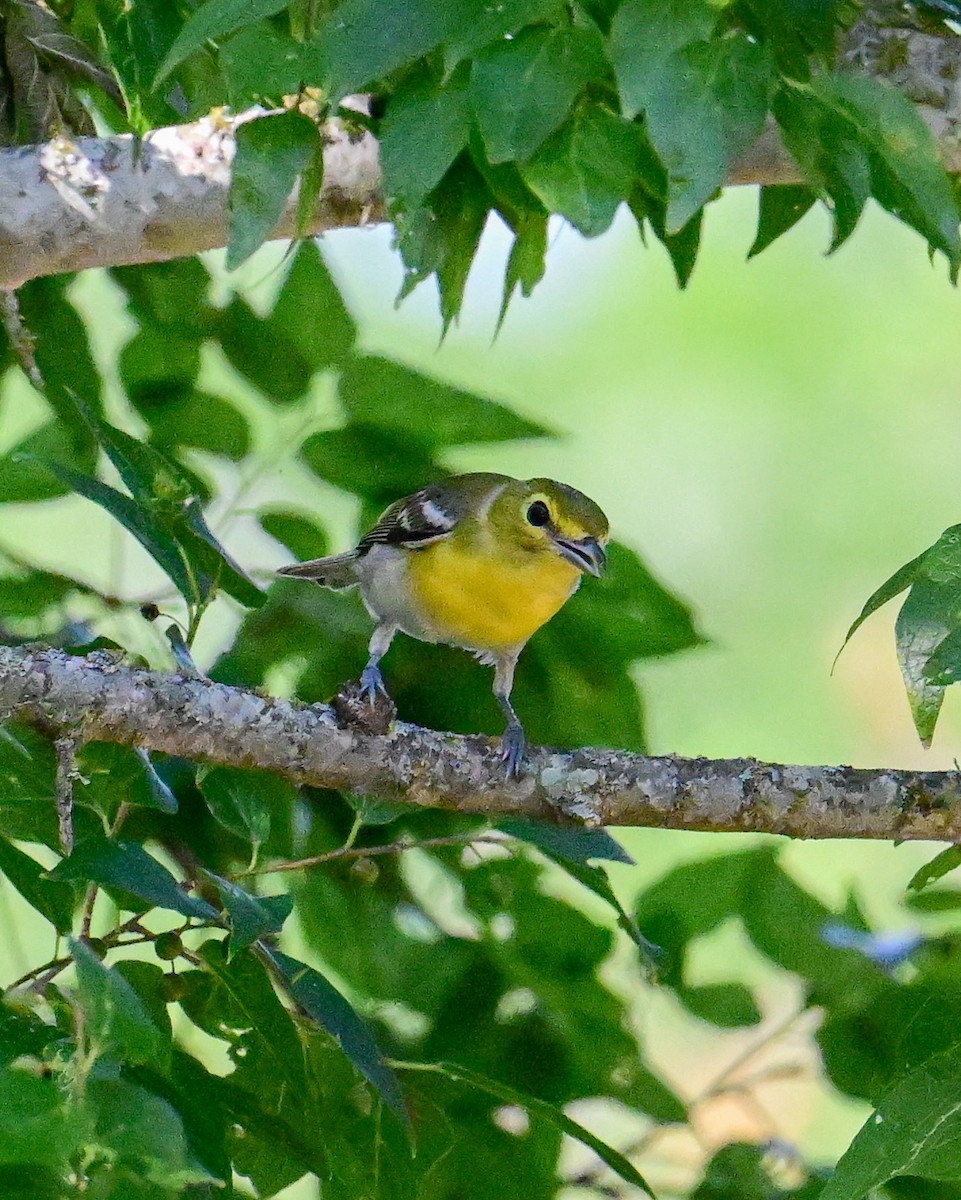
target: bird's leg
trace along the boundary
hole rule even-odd
[[[369,702],[374,703],[378,694],[389,697],[379,665],[381,659],[387,651],[396,632],[396,626],[382,622],[376,627],[369,643],[369,659],[360,676],[361,690]]]
[[[518,773],[526,748],[526,736],[522,725],[510,701],[517,655],[507,657],[499,657],[496,662],[493,690],[494,695],[506,718],[507,723],[502,742],[502,756],[506,764],[506,771],[508,779],[514,778]]]

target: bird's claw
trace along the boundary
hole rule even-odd
[[[526,749],[526,736],[521,724],[509,724],[505,730],[502,741],[501,756],[506,766],[506,775],[508,780],[514,779],[519,775]]]
[[[362,672],[360,678],[360,685],[361,693],[368,702],[372,704],[376,703],[378,695],[390,699],[381,671],[377,665],[368,665]]]

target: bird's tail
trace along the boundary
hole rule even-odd
[[[354,569],[358,557],[355,550],[346,553],[293,564],[279,569],[277,574],[316,581],[323,586],[334,589],[343,589],[356,585],[358,581]]]

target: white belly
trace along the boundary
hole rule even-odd
[[[364,604],[373,617],[381,622],[388,622],[410,636],[428,642],[439,640],[417,616],[414,605],[408,567],[411,551],[377,543],[354,566]]]

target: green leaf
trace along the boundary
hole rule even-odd
[[[455,6],[451,6],[450,21],[444,44],[445,69],[449,71],[464,59],[475,56],[476,52],[488,46],[514,37],[526,26],[541,24],[556,25],[567,20],[563,0],[503,0],[495,5],[483,0],[463,0]]]
[[[456,1082],[463,1082],[488,1094],[505,1103],[514,1104],[543,1119],[562,1132],[585,1144],[616,1174],[626,1182],[638,1187],[653,1198],[654,1194],[642,1176],[624,1156],[566,1115],[561,1108],[521,1092],[472,1070],[450,1062],[441,1062],[434,1064],[404,1064],[407,1069],[423,1070],[441,1074]]]
[[[211,573],[216,572],[217,584],[241,603],[249,607],[256,607],[264,601],[264,593],[250,578],[223,546],[207,525],[199,500],[193,497],[182,508],[182,522],[193,535],[214,553],[214,561],[209,567]],[[209,555],[203,554],[199,556],[201,564]],[[182,540],[190,547],[190,539],[182,536]]]
[[[56,419],[48,422],[25,437],[0,458],[0,503],[19,503],[40,501],[63,495],[69,486],[54,479],[43,464],[52,461],[79,470],[92,471],[96,464],[96,450],[91,444],[79,445],[75,434],[62,420]]]
[[[928,682],[925,671],[929,658],[956,622],[961,600],[961,579],[952,586],[945,586],[926,579],[918,579],[912,586],[895,622],[895,638],[898,660],[918,736],[925,747],[930,746],[944,696],[944,687]]]
[[[580,865],[588,865],[592,859],[630,864],[634,861],[624,848],[605,830],[582,827],[557,825],[525,818],[511,818],[498,822],[497,828],[510,836],[525,841],[552,856]]]
[[[353,422],[344,428],[319,432],[308,437],[301,446],[300,453],[307,466],[320,477],[337,486],[360,495],[382,508],[400,496],[424,486],[425,482],[443,477],[446,472],[433,461],[428,449],[394,432],[389,432],[377,427]]]
[[[198,601],[198,584],[189,573],[181,549],[162,523],[143,505],[93,477],[49,461],[46,468],[71,489],[102,507],[130,532],[165,572],[189,605]]]
[[[0,1164],[10,1167],[21,1176],[10,1181],[15,1185],[29,1175],[30,1167],[46,1165],[56,1169],[60,1189],[52,1195],[59,1200],[63,1195],[63,1176],[70,1159],[91,1133],[89,1115],[81,1105],[67,1101],[58,1081],[49,1075],[40,1076],[28,1070],[4,1068],[0,1073]],[[34,1192],[30,1190],[17,1194],[25,1200],[32,1200]],[[0,1174],[0,1184],[6,1196],[6,1181]]]
[[[52,923],[59,934],[67,934],[70,930],[77,898],[74,889],[47,877],[46,870],[30,856],[15,846],[5,838],[0,837],[0,870],[14,887],[34,909]]]
[[[433,0],[406,0],[401,5],[394,0],[344,0],[330,14],[314,42],[321,48],[317,66],[323,69],[330,93],[336,101],[347,94],[359,91],[427,54],[439,45],[457,14],[456,7],[437,3]]]
[[[143,1002],[128,982],[117,972],[106,967],[85,943],[70,939],[69,947],[76,966],[79,998],[85,1019],[85,1033],[99,1055],[109,1056],[118,1055],[126,1062],[147,1065],[163,1070],[170,1056],[170,1042],[151,1018]]]
[[[709,42],[699,42],[679,48],[664,64],[662,72],[654,79],[644,107],[649,138],[664,166],[668,179],[668,201],[665,223],[668,234],[677,234],[723,184],[733,160],[754,142],[763,128],[773,86],[772,64],[767,49],[744,34]]]
[[[296,1002],[323,1028],[334,1038],[351,1062],[376,1090],[383,1102],[406,1124],[409,1120],[400,1087],[394,1072],[386,1065],[369,1029],[346,999],[318,972],[305,964],[278,951],[263,951],[266,958],[277,971],[283,987]]]
[[[941,878],[946,874],[961,866],[961,845],[956,844],[948,847],[935,856],[932,860],[917,870],[912,877],[907,886],[909,891],[918,892],[929,884]]]
[[[669,76],[668,59],[683,47],[708,38],[718,18],[717,8],[701,0],[625,0],[618,8],[611,26],[609,50],[616,76],[624,113],[629,118],[635,117],[646,108],[652,96]]]
[[[406,210],[416,208],[439,183],[467,143],[471,125],[465,85],[453,81],[444,86],[423,86],[411,91],[401,91],[390,98],[385,116],[380,123],[379,137],[380,159],[384,177],[384,191],[390,204]]]
[[[893,1176],[909,1176],[946,1180],[961,1179],[961,1106],[958,1099],[957,1080],[961,1071],[961,1046],[955,1045],[932,1057],[896,1082],[882,1098],[875,1113],[868,1119],[838,1163],[835,1173],[821,1193],[821,1200],[858,1200]]]
[[[96,1140],[111,1151],[112,1166],[122,1179],[127,1170],[139,1180],[162,1187],[165,1195],[195,1185],[224,1183],[199,1163],[190,1149],[181,1116],[167,1099],[123,1079],[98,1079],[91,1082],[89,1093],[91,1104],[96,1113]]]
[[[259,521],[264,531],[292,553],[299,560],[303,561],[322,556],[328,553],[329,545],[326,533],[314,520],[299,513],[275,509],[269,509],[259,512]]]
[[[886,603],[915,582],[921,572],[926,552],[901,567],[872,594],[866,602],[861,612],[849,628],[841,648],[838,652],[839,655],[853,635],[866,619]]]
[[[208,40],[214,40],[265,17],[271,16],[287,6],[290,0],[207,0],[190,15],[159,67],[154,82],[155,88],[185,59],[200,50]]]
[[[497,330],[503,324],[509,304],[518,286],[525,298],[530,296],[534,288],[543,277],[545,271],[548,233],[548,219],[546,214],[533,213],[515,222],[514,240],[506,267],[501,307],[498,318]]]
[[[529,158],[566,119],[578,96],[588,83],[602,78],[608,69],[601,40],[597,32],[582,27],[530,27],[508,41],[501,41],[479,55],[473,62],[470,83],[471,102],[491,163]]]
[[[642,134],[638,127],[624,121],[601,104],[589,103],[580,105],[563,127],[550,137],[521,169],[526,182],[550,211],[560,213],[586,237],[598,236],[610,226],[620,203],[629,197],[642,171],[641,146]]]
[[[261,319],[237,294],[220,314],[216,332],[226,358],[242,377],[275,403],[286,404],[301,399],[310,384],[319,357],[332,342],[319,335],[313,347],[304,347],[311,334],[303,326],[306,312],[312,311],[302,291],[297,313],[290,314],[291,319],[269,317]],[[345,356],[339,344],[333,342],[331,365]],[[316,303],[321,304],[332,297],[330,290],[324,289],[318,293]],[[277,307],[285,306],[286,284],[279,295]],[[338,295],[334,302],[339,309],[342,303]]]
[[[347,363],[340,378],[339,397],[352,421],[368,426],[375,426],[411,443],[419,444],[431,453],[453,446],[541,437],[547,432],[544,428],[519,416],[506,407],[388,359],[370,355],[355,355]]]
[[[757,1025],[762,1019],[761,1013],[749,989],[742,983],[718,983],[698,986],[686,986],[678,989],[678,995],[690,1012],[704,1020],[722,1028],[739,1028]]]
[[[809,188],[803,185],[779,185],[760,188],[758,225],[755,239],[748,253],[748,259],[760,253],[795,225],[809,210],[817,199],[816,194]]]
[[[236,153],[233,165],[229,195],[230,230],[225,263],[233,271],[261,246],[276,226],[298,177],[309,165],[319,134],[316,125],[301,113],[291,111],[257,118],[241,123],[236,132]]]
[[[252,844],[255,854],[270,832],[272,809],[279,795],[283,803],[292,804],[296,793],[292,785],[278,777],[264,772],[226,767],[208,768],[198,771],[198,785],[213,816],[223,826]]]
[[[230,932],[227,961],[231,961],[237,954],[264,936],[279,934],[293,907],[293,898],[285,894],[267,897],[255,896],[236,884],[208,871],[204,871],[204,876],[214,884],[220,896],[228,917]]]
[[[860,143],[870,154],[872,194],[883,207],[918,231],[933,249],[942,250],[956,272],[961,259],[961,240],[959,236],[959,210],[952,183],[941,164],[934,136],[911,102],[893,88],[875,79],[846,73],[818,77],[813,84],[815,93],[840,111],[851,122]]]
[[[80,842],[71,854],[57,865],[50,874],[51,879],[64,882],[77,879],[123,890],[149,905],[176,911],[187,917],[207,921],[216,919],[216,911],[202,899],[192,897],[182,890],[174,876],[138,844],[110,841],[103,837],[89,837]]]
[[[357,328],[336,284],[325,264],[315,239],[307,239],[297,248],[267,323],[267,336],[277,342],[281,334],[303,361],[305,386],[314,372],[341,365],[349,357],[357,339]],[[276,364],[268,363],[272,370]]]

